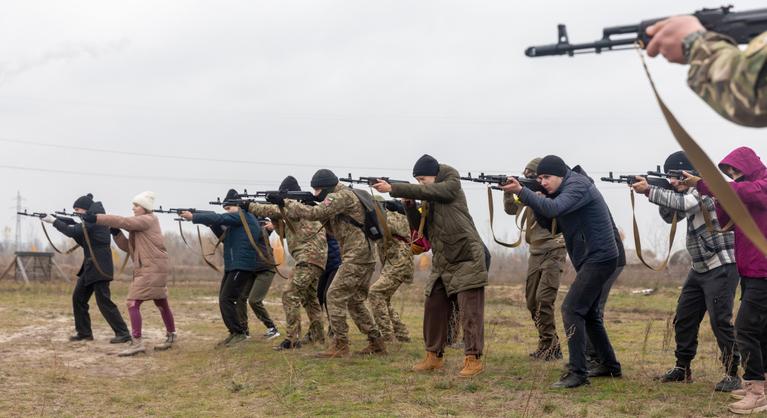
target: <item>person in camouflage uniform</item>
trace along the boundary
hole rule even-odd
[[[272,202],[285,207],[288,217],[297,217],[303,219],[322,222],[338,241],[341,251],[342,263],[327,293],[327,303],[331,325],[334,333],[333,343],[326,351],[318,353],[318,357],[331,358],[348,355],[349,351],[348,325],[346,321],[347,310],[360,331],[368,336],[369,345],[356,354],[386,354],[386,347],[381,334],[364,302],[367,298],[370,281],[375,269],[375,248],[358,224],[364,224],[365,210],[359,199],[350,188],[338,182],[337,176],[327,169],[321,169],[312,177],[311,184],[320,203],[314,207],[290,200],[284,200],[278,197],[270,197]]]
[[[384,202],[388,227],[392,235],[392,240],[386,253],[385,260],[378,280],[370,287],[369,300],[374,318],[383,337],[387,341],[391,341],[410,342],[407,326],[400,320],[399,314],[391,306],[391,298],[403,283],[412,283],[414,271],[413,255],[410,243],[410,229],[403,204],[396,200]],[[378,251],[383,252],[383,244],[379,242]]]
[[[301,318],[300,309],[303,305],[309,319],[308,341],[324,343],[325,339],[323,327],[322,312],[317,295],[318,281],[324,270],[327,258],[327,243],[325,233],[320,222],[306,220],[295,217],[284,218],[278,205],[250,203],[247,209],[258,217],[270,217],[278,231],[283,232],[295,264],[287,289],[283,292],[282,299],[287,325],[287,338],[274,349],[279,350],[301,348]],[[287,176],[279,187],[279,191],[301,191],[300,186],[294,176]]]
[[[688,86],[723,117],[737,124],[755,127],[767,127],[767,31],[752,40],[744,51],[728,36],[706,30],[694,16],[676,16],[662,21],[648,28],[646,33],[653,37],[647,48],[648,55],[652,57],[661,54],[672,62],[691,65],[688,72]]]
[[[555,235],[535,222],[524,236],[529,246],[530,256],[528,262],[528,268],[525,292],[527,306],[539,334],[537,350],[529,355],[536,359],[547,361],[562,359],[562,355],[555,324],[555,303],[560,283],[560,279],[565,267],[566,257],[565,243],[561,234]],[[524,207],[515,194],[507,191],[504,195],[504,207],[507,214],[520,216]],[[525,178],[537,178],[537,168],[541,158],[536,158],[528,163],[524,171]]]

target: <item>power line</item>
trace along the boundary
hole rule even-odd
[[[281,180],[277,180],[270,182],[260,181],[256,181],[245,179],[226,179],[204,178],[179,177],[159,176],[146,176],[118,174],[75,171],[41,168],[25,167],[2,164],[0,164],[0,169],[5,169],[40,172],[60,174],[99,177],[121,178],[158,181],[163,181],[187,183],[221,184],[226,185],[237,184],[269,186],[279,184]]]
[[[120,155],[149,158],[170,159],[174,160],[236,164],[259,165],[277,167],[290,167],[317,168],[322,164],[310,163],[300,163],[265,161],[214,158],[165,154],[149,153],[79,146],[63,144],[55,144],[42,142],[13,139],[4,137],[0,137],[0,142],[9,143],[20,145],[59,149]],[[410,172],[411,168],[378,167],[366,165],[362,166],[336,164],[323,164],[326,166],[339,167],[344,169],[357,170],[375,170],[405,172]],[[508,172],[514,170],[504,169],[482,168],[478,170],[474,169],[466,170],[472,172],[489,172],[499,173]],[[607,174],[614,171],[588,171],[592,174]],[[634,172],[643,172],[643,170],[634,170]],[[627,172],[632,170],[623,170]]]

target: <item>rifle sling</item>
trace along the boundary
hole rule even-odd
[[[706,154],[700,146],[681,125],[660,97],[641,51],[638,50],[642,65],[658,104],[671,131],[693,165],[700,173],[724,210],[728,213],[733,222],[743,233],[763,254],[767,257],[767,239],[761,231],[745,205],[721,174],[717,167]]]
[[[676,233],[678,221],[678,213],[674,211],[669,235],[668,252],[664,261],[659,266],[655,267],[648,264],[645,260],[642,253],[641,238],[636,218],[635,207],[635,196],[634,191],[630,188],[630,197],[632,210],[633,230],[636,253],[640,261],[648,268],[654,271],[659,272],[665,269],[669,262],[672,253],[672,249]]]
[[[251,245],[255,250],[262,261],[274,268],[277,274],[284,279],[290,279],[281,273],[279,269],[279,265],[274,260],[273,256],[268,258],[264,253],[258,246],[254,238],[251,230],[248,224],[247,219],[244,212],[241,209],[238,213],[243,227]],[[262,227],[262,234],[265,241],[269,239]]]
[[[41,225],[44,232],[44,234],[52,249],[59,254],[68,255],[70,254],[77,249],[81,247],[79,244],[63,252],[61,251],[55,246],[50,238],[46,228],[45,225],[44,220],[43,222],[41,218]]]

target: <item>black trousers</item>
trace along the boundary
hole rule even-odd
[[[689,367],[697,352],[699,327],[704,315],[708,312],[711,326],[722,355],[721,359],[727,373],[735,376],[740,359],[735,342],[735,330],[732,323],[732,316],[735,294],[740,278],[735,264],[728,264],[704,273],[699,273],[691,270],[684,284],[679,298],[674,322],[676,345],[675,353],[678,366]]]
[[[568,367],[570,372],[583,376],[587,375],[586,348],[587,333],[589,339],[593,344],[600,362],[611,371],[619,371],[621,366],[616,357],[603,323],[603,319],[599,307],[599,303],[605,284],[617,268],[617,258],[607,262],[584,264],[577,273],[576,277],[565,298],[561,309],[569,348],[569,362]]]
[[[93,337],[89,312],[89,301],[94,292],[95,294],[97,305],[102,315],[112,329],[116,336],[126,336],[131,334],[117,307],[111,299],[110,282],[106,281],[100,281],[89,284],[85,284],[83,279],[79,278],[73,291],[72,298],[76,332],[80,337]]]
[[[611,289],[624,269],[624,266],[619,266],[605,283],[602,289],[602,293],[599,299],[598,307],[600,316],[603,320],[606,303]],[[594,366],[601,364],[598,355],[594,346],[587,334],[587,349],[586,354],[587,360],[590,366]]]
[[[243,310],[247,317],[247,302],[248,294],[253,285],[254,279],[254,273],[245,271],[235,270],[225,273],[221,283],[219,294],[219,305],[223,321],[230,334],[246,334],[248,330],[247,327],[247,319],[243,323],[242,314]]]
[[[742,357],[744,372],[743,379],[747,381],[765,381],[765,363],[767,359],[767,303],[767,278],[751,278],[743,277],[741,283],[741,303],[735,323],[737,345]]]

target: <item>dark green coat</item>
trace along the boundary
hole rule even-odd
[[[468,209],[466,198],[462,188],[458,171],[447,165],[441,164],[435,183],[430,185],[408,184],[392,184],[390,195],[394,197],[425,201],[429,206],[426,222],[425,234],[431,243],[433,252],[432,269],[425,291],[428,296],[436,280],[441,278],[450,296],[463,291],[486,286],[488,282],[488,276],[485,264],[484,246]]]

